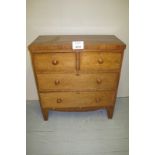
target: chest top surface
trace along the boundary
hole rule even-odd
[[[122,41],[115,36],[113,35],[45,35],[37,37],[29,46],[29,49],[31,52],[44,51],[50,50],[51,52],[57,50],[62,50],[66,51],[68,50],[72,51],[72,41],[84,41],[84,49],[82,50],[120,50],[124,50],[126,46]]]

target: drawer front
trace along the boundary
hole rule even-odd
[[[42,73],[47,72],[47,73],[50,72],[63,72],[67,71],[65,72],[75,71],[75,63],[76,65],[75,58],[75,54],[73,53],[47,53],[45,54],[34,54],[33,58],[34,64],[34,65],[36,72]]]
[[[118,73],[102,73],[98,74],[81,74],[78,76],[74,74],[37,74],[37,76],[39,88],[40,91],[61,90],[112,90],[116,88],[117,84],[118,77]]]
[[[103,91],[101,92],[62,92],[44,93],[40,93],[40,95],[42,107],[47,108],[73,108],[80,107],[78,108],[87,107],[97,107],[113,105],[114,98],[114,94],[116,94],[112,91]]]
[[[99,71],[110,70],[114,70],[118,71],[120,69],[121,63],[121,53],[114,53],[110,52],[112,53],[100,52],[81,52],[80,63],[81,66],[80,67],[81,71]]]

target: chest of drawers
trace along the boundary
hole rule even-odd
[[[105,108],[107,111],[108,118],[112,118],[114,109],[120,75],[121,68],[123,57],[124,50],[126,46],[123,42],[116,37],[112,35],[51,35],[47,36],[40,36],[29,45],[33,69],[37,87],[40,103],[41,108],[44,120],[48,120],[48,110],[67,111],[84,111],[95,110]],[[84,49],[73,49],[72,44],[73,41],[84,41]]]

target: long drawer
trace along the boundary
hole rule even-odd
[[[79,108],[86,107],[95,107],[108,106],[113,105],[113,104],[115,93],[114,91],[101,91],[97,92],[58,92],[44,93],[40,93],[41,103],[43,108],[70,108],[81,107]]]
[[[116,89],[118,77],[118,73],[100,73],[98,74],[81,74],[77,76],[78,75],[72,74],[37,74],[37,76],[39,88],[40,91],[47,91],[58,90],[56,91],[62,90],[66,91],[67,90],[112,90]]]

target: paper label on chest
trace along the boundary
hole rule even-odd
[[[72,41],[72,49],[84,49],[84,41]]]

